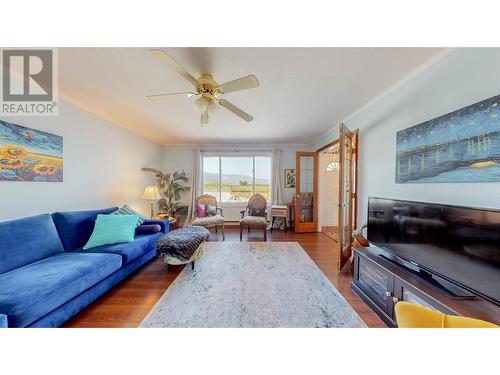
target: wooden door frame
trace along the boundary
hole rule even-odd
[[[358,159],[358,130],[352,131],[342,123],[339,126],[339,141],[343,139],[343,134],[346,134],[351,141],[352,162],[350,168],[350,177],[349,196],[346,198],[349,203],[348,218],[351,228],[351,233],[346,234],[349,236],[347,247],[343,245],[344,230],[342,216],[343,218],[343,208],[342,204],[344,201],[343,196],[344,164],[345,156],[344,144],[339,144],[339,195],[338,218],[338,242],[339,256],[337,264],[337,268],[338,270],[342,269],[349,259],[343,259],[344,249],[351,246],[349,258],[352,258],[352,231],[356,229],[357,219],[357,171],[359,167],[357,163]]]
[[[318,153],[334,146],[339,143],[340,139],[338,137],[337,139],[318,149],[315,151]]]
[[[352,200],[353,208],[353,228],[357,230],[358,198],[358,187],[359,165],[359,129],[352,131],[354,137],[355,145],[353,149],[354,171],[353,175],[354,181],[352,188],[353,188]],[[326,145],[316,150],[319,157],[319,153],[340,143],[340,138],[337,138]],[[339,166],[341,161],[339,160]],[[339,176],[340,179],[340,173]]]
[[[353,203],[353,229],[357,229],[358,199],[358,187],[359,165],[359,129],[353,130],[354,138],[353,155],[354,171],[353,176],[354,182],[352,187],[353,189],[352,199]]]
[[[318,230],[317,226],[318,222],[318,172],[318,152],[300,151],[296,151],[296,178],[295,201],[295,214],[294,227],[296,233],[317,232]],[[313,220],[312,225],[310,225],[306,228],[300,228],[301,225],[307,225],[306,223],[300,224],[300,159],[301,156],[312,156],[314,165],[313,184],[314,184],[313,191]]]

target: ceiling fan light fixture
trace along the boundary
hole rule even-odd
[[[204,113],[204,112],[208,111],[209,104],[205,98],[201,96],[195,100],[194,103],[195,106],[199,112]]]
[[[214,113],[218,110],[218,106],[216,104],[214,100],[211,100],[208,104],[207,110],[209,114],[213,114]]]
[[[201,113],[200,122],[202,129],[205,124],[208,124],[209,120],[209,115],[207,111],[205,111]]]

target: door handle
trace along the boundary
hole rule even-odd
[[[296,196],[297,199],[300,199],[300,195],[298,193]]]
[[[395,303],[399,302],[399,299],[396,297],[392,297],[393,302]]]
[[[386,291],[385,293],[387,297],[391,297],[392,296],[392,292],[390,291]]]

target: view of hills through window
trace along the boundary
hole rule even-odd
[[[271,156],[205,156],[203,159],[203,183],[204,193],[210,194],[216,196],[219,201],[247,201],[252,194],[257,193],[261,193],[269,202],[271,198]]]

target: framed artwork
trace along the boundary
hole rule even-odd
[[[296,186],[296,170],[294,169],[285,169],[284,174],[285,172],[285,188],[295,188]]]
[[[396,167],[395,176],[396,183],[439,183],[500,181],[500,94],[477,103],[398,132],[396,138]]]
[[[59,182],[63,181],[63,138],[60,136],[2,121],[0,121],[0,181],[28,181],[51,182]]]

